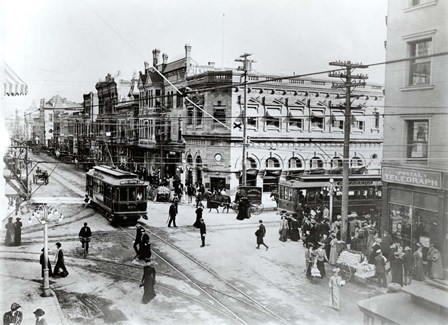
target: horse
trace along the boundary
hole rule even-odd
[[[216,210],[219,214],[219,207],[223,207],[222,211],[223,213],[226,209],[228,214],[231,202],[230,196],[215,193],[215,194],[210,193],[212,192],[206,192],[204,195],[207,201],[207,207],[210,213],[212,209],[216,209]]]

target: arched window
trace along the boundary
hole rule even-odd
[[[352,158],[350,164],[351,167],[359,167],[364,166],[364,162],[363,159],[360,158],[355,156],[355,157]]]
[[[288,164],[288,168],[291,169],[299,169],[303,168],[303,165],[300,159],[296,157],[293,157],[289,159]]]
[[[331,169],[333,169],[342,168],[343,167],[343,163],[342,159],[338,157],[334,157],[333,159],[332,157],[331,164]]]
[[[266,160],[266,168],[270,169],[275,168],[280,168],[280,162],[275,158],[271,157],[267,159]]]
[[[191,155],[188,155],[186,159],[187,159],[187,164],[188,164],[192,165],[193,163],[193,159]]]
[[[255,169],[257,168],[257,164],[255,159],[251,157],[247,157],[246,162],[247,169],[248,168]]]
[[[312,158],[311,157],[310,163],[311,169],[323,168],[323,163],[322,159],[316,156]]]

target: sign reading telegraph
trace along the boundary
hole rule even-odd
[[[382,181],[403,184],[419,186],[437,189],[441,189],[441,182],[442,178],[441,173],[428,171],[408,169],[397,168],[391,167],[383,167],[382,172]]]

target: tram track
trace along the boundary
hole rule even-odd
[[[206,286],[209,291],[217,292],[225,296],[229,296],[235,299],[273,319],[277,322],[280,322],[284,324],[290,324],[289,321],[281,317],[249,295],[239,289],[205,265],[194,258],[178,247],[170,243],[149,228],[147,225],[143,224],[147,232],[164,244],[173,250],[182,257],[193,264],[194,266],[198,267],[215,281],[218,280],[217,282],[213,282],[214,286],[217,283],[231,289],[233,293],[237,293],[240,297],[238,298],[231,294],[227,293],[223,290],[217,289],[209,285],[204,285],[203,281],[199,282],[186,274],[172,263],[158,253],[152,250],[153,253],[170,266],[190,282],[194,283],[196,287],[201,287],[202,292]],[[248,324],[245,320],[240,321],[241,317],[237,315],[234,311],[231,313],[236,315],[236,320],[240,323]],[[222,305],[224,304],[208,292],[206,293],[214,301],[218,300],[218,304]],[[134,236],[123,228],[119,227],[124,231],[129,234],[129,236],[133,238]],[[230,307],[224,306],[227,311]],[[184,264],[182,268],[187,268]],[[259,324],[263,320],[258,320]]]

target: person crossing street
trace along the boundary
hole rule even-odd
[[[88,254],[89,249],[89,245],[91,234],[92,236],[90,227],[87,226],[87,222],[85,222],[83,227],[80,229],[79,236],[80,239],[82,244],[82,248],[85,248],[85,253]]]

